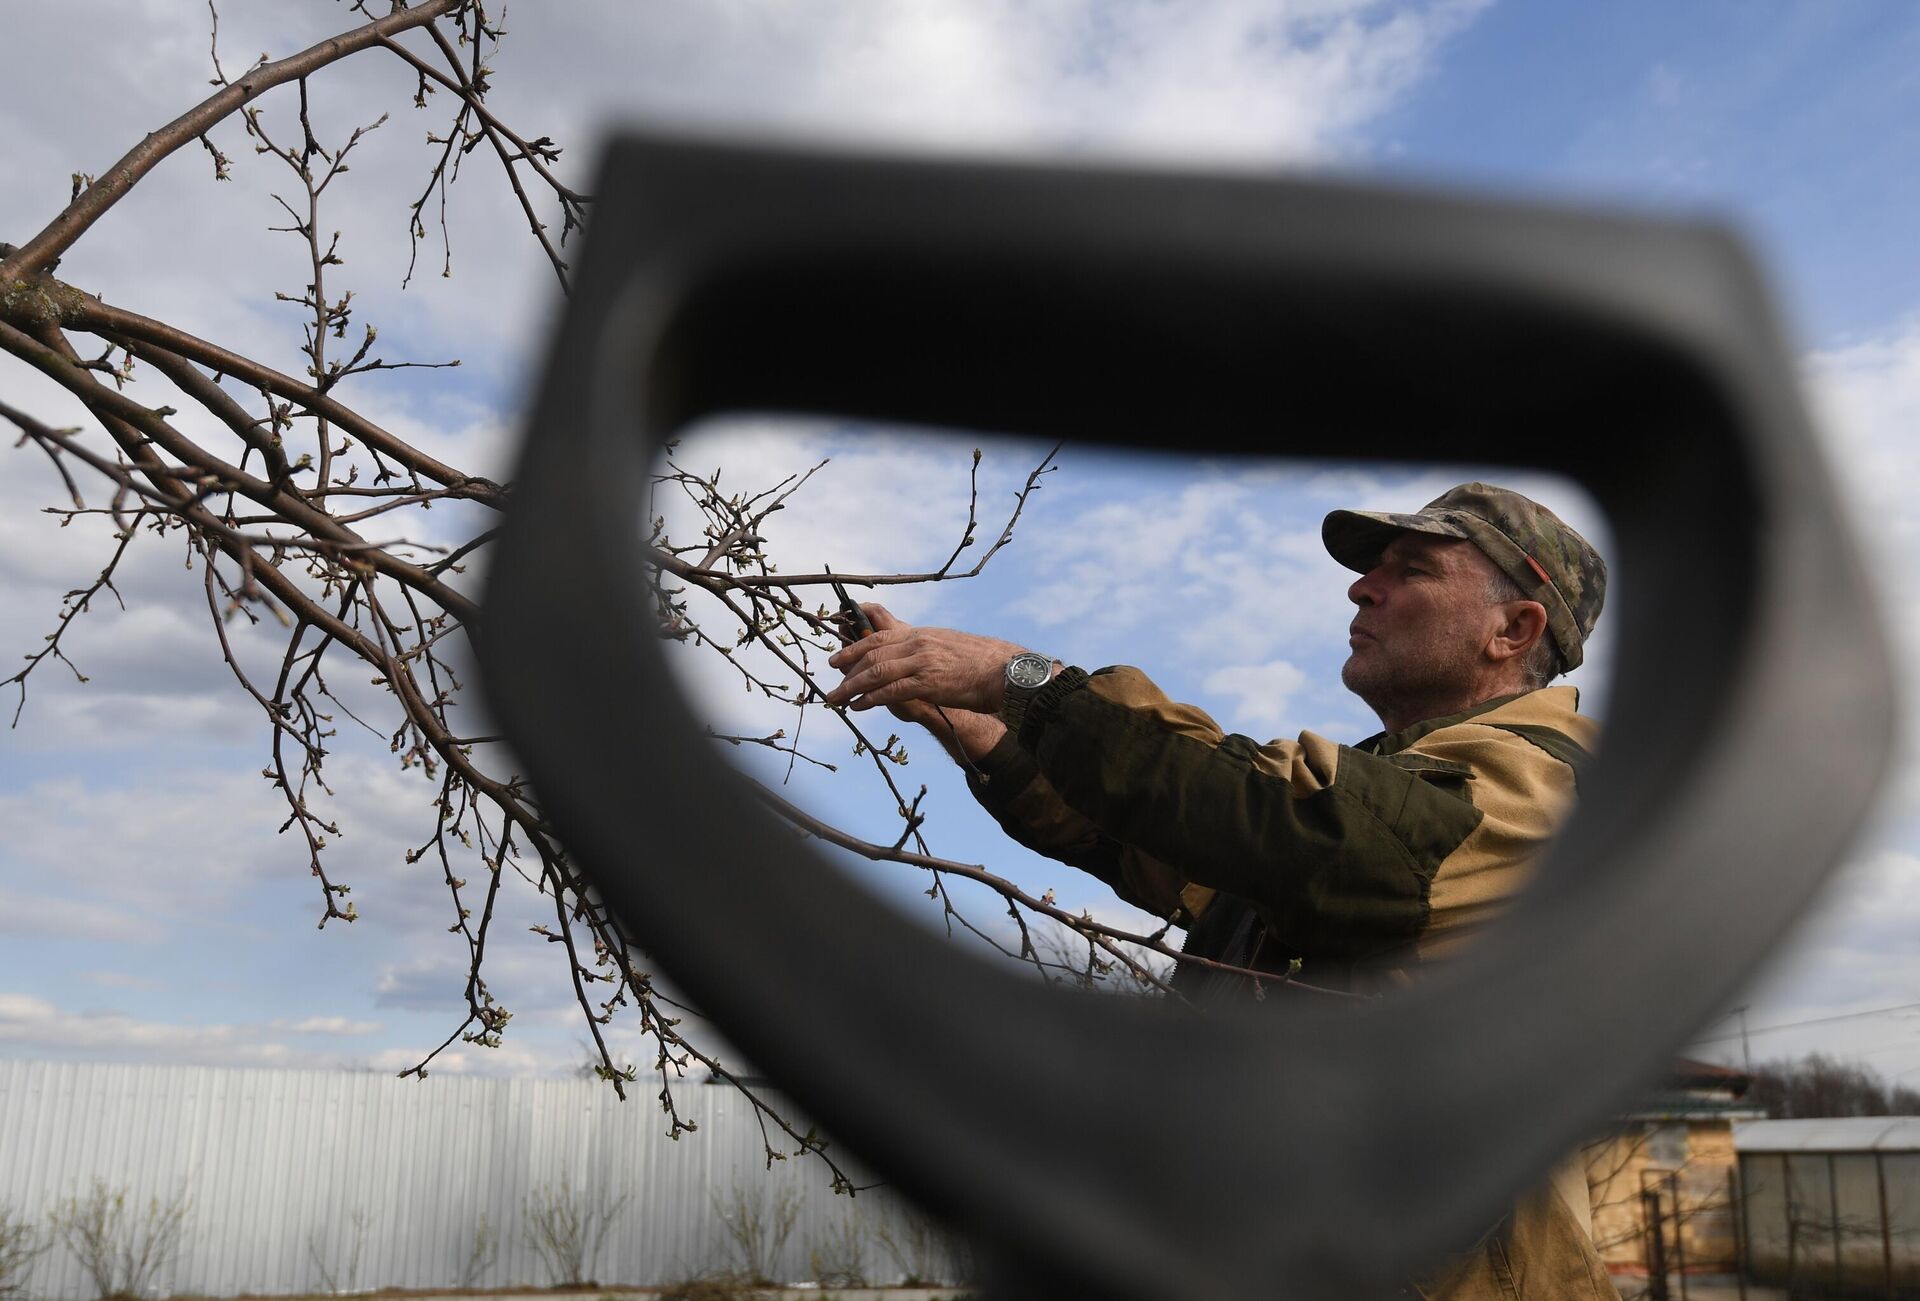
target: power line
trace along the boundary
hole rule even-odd
[[[1744,1036],[1757,1035],[1841,1021],[1884,1015],[1913,1010],[1920,1010],[1920,1001],[1876,1009],[1814,1018],[1753,1029],[1731,1034],[1698,1038],[1689,1041],[1690,1045],[1724,1042],[1740,1039]]]

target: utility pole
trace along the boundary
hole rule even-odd
[[[1743,1070],[1750,1080],[1752,1072],[1747,1020],[1748,1006],[1743,1004],[1733,1010],[1739,1015],[1743,1058]]]

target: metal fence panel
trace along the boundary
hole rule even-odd
[[[1843,1153],[1833,1156],[1834,1198],[1834,1230],[1837,1240],[1838,1276],[1842,1286],[1869,1290],[1884,1284],[1886,1264],[1880,1194],[1879,1155],[1874,1153]]]
[[[1740,1190],[1748,1267],[1755,1277],[1786,1277],[1790,1271],[1789,1254],[1791,1236],[1784,1156],[1773,1154],[1742,1154],[1740,1161]]]
[[[1882,1159],[1887,1198],[1887,1251],[1894,1287],[1920,1291],[1920,1153],[1885,1153]]]
[[[619,1208],[588,1277],[607,1284],[660,1284],[738,1263],[716,1207],[745,1204],[768,1217],[783,1197],[798,1204],[794,1229],[771,1264],[778,1279],[812,1278],[809,1258],[851,1214],[863,1228],[867,1275],[877,1281],[954,1276],[954,1249],[891,1190],[875,1188],[852,1199],[832,1194],[824,1164],[798,1159],[768,1165],[752,1106],[730,1088],[689,1085],[678,1090],[678,1108],[699,1130],[675,1143],[648,1089],[622,1104],[601,1081],[440,1078],[417,1083],[371,1074],[0,1061],[0,1203],[45,1229],[56,1206],[101,1181],[138,1207],[179,1197],[188,1205],[177,1256],[156,1275],[154,1295],[304,1294],[392,1287],[503,1286],[554,1282],[528,1236],[528,1200],[564,1189],[586,1209]],[[57,1243],[26,1278],[30,1297],[85,1297],[95,1292],[73,1254]],[[484,1224],[498,1245],[493,1260],[476,1271],[475,1241]]]

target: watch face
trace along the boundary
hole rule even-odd
[[[1007,669],[1007,680],[1015,686],[1026,688],[1036,688],[1045,684],[1051,676],[1051,659],[1031,652],[1015,656],[1010,662]]]

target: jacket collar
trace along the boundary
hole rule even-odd
[[[1398,753],[1441,729],[1486,716],[1498,716],[1502,721],[1519,722],[1549,727],[1567,733],[1570,738],[1590,746],[1593,733],[1597,730],[1592,720],[1578,714],[1578,688],[1570,686],[1559,686],[1496,697],[1454,714],[1423,721],[1394,733],[1377,733],[1354,745],[1354,749],[1384,755]]]

